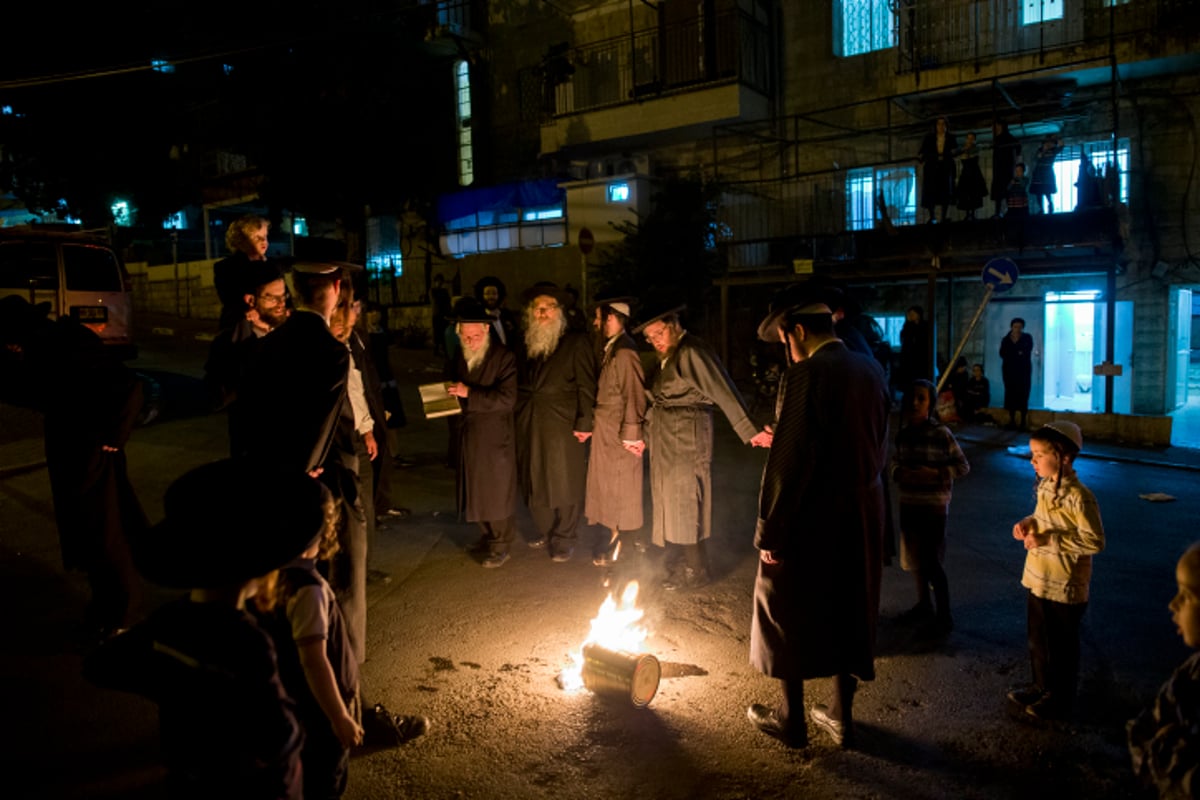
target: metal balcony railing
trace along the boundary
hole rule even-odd
[[[891,4],[899,73],[920,72],[940,67],[1030,53],[1040,53],[1059,48],[1143,35],[1180,37],[1191,42],[1200,38],[1200,25],[1197,21],[1200,0],[893,0]]]
[[[599,42],[577,46],[548,60],[543,70],[549,115],[560,116],[641,101],[655,96],[692,90],[719,83],[737,81],[764,93],[770,89],[773,60],[767,26],[741,12],[731,11],[718,14],[711,28],[710,41],[703,40],[710,30],[695,23],[654,28]]]

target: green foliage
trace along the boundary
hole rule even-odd
[[[715,245],[718,226],[716,212],[721,192],[720,185],[697,176],[662,181],[652,199],[652,210],[636,223],[613,223],[614,228],[625,236],[624,241],[599,253],[596,263],[590,266],[589,281],[598,290],[613,290],[643,297],[657,289],[672,289],[681,293],[689,308],[689,318],[696,323],[702,320],[713,278],[721,274],[722,264]]]

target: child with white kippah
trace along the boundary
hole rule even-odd
[[[1080,658],[1080,627],[1087,604],[1092,567],[1092,555],[1103,550],[1105,544],[1103,528],[1096,498],[1077,476],[1073,465],[1082,447],[1082,433],[1075,423],[1055,420],[1041,427],[1030,436],[1031,463],[1037,476],[1035,511],[1013,526],[1013,536],[1024,544],[1026,555],[1022,584],[1027,590],[1027,620],[1033,684],[1008,692],[1008,698],[1020,708],[1025,717],[1038,721],[1064,720],[1070,716],[1075,696]]]

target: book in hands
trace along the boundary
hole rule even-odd
[[[446,382],[419,385],[419,390],[426,419],[430,419],[452,415],[461,414],[462,409],[457,397],[448,394]]]

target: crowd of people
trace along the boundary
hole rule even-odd
[[[960,146],[945,117],[939,116],[934,123],[934,128],[922,138],[916,158],[920,172],[920,207],[926,210],[926,223],[949,222],[950,207],[958,208],[964,221],[975,220],[983,207],[984,198],[991,198],[994,218],[1006,217],[1018,221],[1032,214],[1053,214],[1059,188],[1054,166],[1064,148],[1063,138],[1052,132],[1039,141],[1027,164],[1023,158],[1021,141],[1009,131],[1009,125],[1000,119],[993,122],[990,151],[992,172],[990,182],[985,177],[980,162],[983,151],[975,131],[967,131]],[[1081,150],[1077,194],[1077,209],[1095,208],[1116,203],[1117,166],[1110,161],[1099,166]]]
[[[858,683],[875,677],[875,640],[893,490],[899,507],[901,564],[915,579],[916,605],[903,616],[935,639],[954,629],[944,559],[952,485],[971,469],[953,434],[937,415],[935,386],[923,377],[909,377],[894,440],[888,430],[893,400],[883,370],[847,315],[843,295],[813,281],[779,291],[757,329],[761,342],[782,345],[785,356],[770,424],[758,426],[714,350],[684,327],[685,304],[673,293],[599,294],[591,306],[592,336],[572,316],[575,297],[552,282],[537,282],[521,293],[521,313],[504,312],[504,283],[489,276],[447,314],[447,391],[461,406],[453,443],[461,517],[480,528],[479,563],[502,568],[518,535],[518,502],[525,505],[535,530],[527,542],[560,563],[573,558],[584,521],[604,531],[591,550],[598,568],[652,547],[663,548],[663,589],[687,592],[711,581],[705,546],[712,534],[714,424],[718,409],[744,444],[767,449],[752,545],[758,552],[749,648],[750,663],[780,683],[780,700],[747,708],[753,726],[795,748],[808,745],[809,721],[841,748],[856,746],[853,705]],[[248,797],[340,797],[346,788],[350,750],[358,746],[399,746],[428,731],[428,717],[396,714],[370,699],[362,678],[373,523],[387,520],[388,488],[377,462],[388,457],[384,390],[361,320],[361,267],[341,262],[295,263],[286,274],[269,260],[249,258],[234,275],[238,310],[213,342],[207,370],[215,407],[228,412],[230,457],[191,470],[170,485],[161,523],[149,526],[124,475],[123,451],[137,392],[126,373],[102,357],[85,326],[64,317],[51,336],[32,338],[34,309],[6,308],[5,349],[38,365],[69,357],[108,400],[68,431],[78,453],[60,453],[56,420],[73,410],[48,407],[47,453],[65,559],[76,566],[69,544],[80,545],[106,635],[84,664],[96,684],[144,694],[160,704],[162,748],[174,797],[209,797],[235,785]],[[1074,423],[1053,420],[1029,436],[1037,504],[1011,530],[1024,549],[1031,680],[1007,694],[1017,713],[1040,723],[1071,718],[1078,679],[1081,622],[1087,607],[1092,558],[1105,547],[1098,503],[1073,469],[1084,439]],[[1191,658],[1127,730],[1135,770],[1165,793],[1189,788],[1196,765],[1196,657]],[[1173,614],[1187,644],[1200,648],[1200,544],[1179,560]],[[142,578],[187,594],[140,620],[136,590]],[[986,406],[989,391],[978,363],[967,378],[963,359],[955,385]],[[825,702],[806,704],[805,682],[832,678]],[[1014,319],[1008,349],[1025,341]],[[649,527],[644,514],[643,480],[649,483]],[[634,335],[654,350],[644,362]]]

